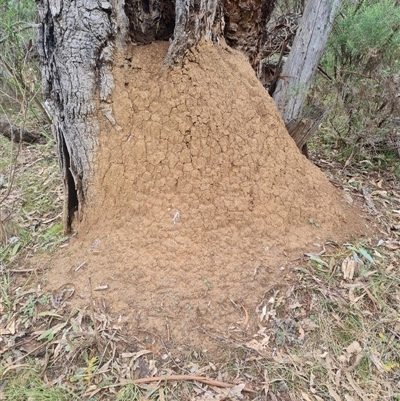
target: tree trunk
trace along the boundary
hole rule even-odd
[[[154,41],[171,41],[168,54],[164,61],[165,66],[172,66],[181,60],[189,48],[197,43],[202,37],[215,42],[224,41],[247,54],[251,63],[257,66],[260,47],[266,24],[274,4],[274,0],[254,0],[250,1],[232,0],[176,0],[175,4],[169,0],[112,0],[108,1],[90,0],[37,0],[40,22],[38,45],[42,63],[43,91],[48,104],[52,104],[54,132],[65,189],[64,222],[67,231],[71,226],[73,219],[82,217],[84,208],[90,201],[87,197],[94,170],[94,153],[98,145],[99,123],[97,113],[101,113],[116,127],[109,98],[113,88],[113,77],[111,73],[116,49],[123,52],[128,41],[138,45],[148,44]]]
[[[325,47],[332,25],[334,16],[341,0],[324,1],[316,0],[308,0],[294,40],[293,46],[285,63],[280,76],[280,80],[274,92],[273,97],[279,109],[287,127],[294,127],[295,123],[303,118],[302,113],[304,104],[316,70]],[[301,149],[313,131],[308,129],[300,135],[297,126],[295,142]],[[301,138],[301,140],[296,140],[296,138]]]

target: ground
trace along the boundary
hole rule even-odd
[[[242,56],[235,52],[203,43],[189,55],[182,71],[159,71],[166,47],[165,43],[132,49],[132,58],[121,58],[114,71],[116,87],[113,100],[116,126],[103,120],[93,188],[89,198],[92,204],[73,236],[67,240],[51,229],[59,208],[50,216],[41,217],[34,227],[42,227],[43,248],[57,248],[52,254],[19,255],[10,244],[4,253],[7,264],[2,267],[2,285],[1,372],[5,380],[20,371],[20,386],[14,379],[13,386],[1,385],[6,400],[39,396],[41,383],[61,393],[55,399],[165,399],[215,400],[232,399],[298,400],[347,399],[391,400],[400,394],[396,378],[399,365],[398,316],[397,300],[400,295],[397,254],[399,248],[396,216],[400,195],[390,172],[353,170],[320,157],[315,159],[325,174],[302,156],[286,133],[278,113]],[[40,183],[48,182],[56,167],[45,166],[38,151],[24,147],[19,167],[23,171],[37,165],[46,177]],[[30,366],[40,366],[45,378],[36,385]],[[52,201],[58,205],[61,194],[54,188]],[[215,380],[203,383],[198,376]]]

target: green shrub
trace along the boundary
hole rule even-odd
[[[324,143],[337,151],[337,155],[342,155],[346,158],[378,160],[382,157],[393,159],[400,157],[400,146],[398,120],[400,116],[400,104],[398,96],[400,91],[400,7],[392,0],[362,0],[357,2],[345,0],[338,15],[322,61],[320,66],[325,73],[324,77],[318,74],[311,96],[314,101],[323,102],[331,111],[322,131]]]

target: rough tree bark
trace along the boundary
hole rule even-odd
[[[336,11],[340,4],[341,0],[319,1],[321,0],[308,0],[294,40],[293,45],[286,62],[281,73],[282,78],[279,82],[274,92],[273,97],[288,129],[293,138],[300,149],[302,148],[309,137],[314,131],[310,129],[317,126],[314,121],[306,118],[307,121],[302,121],[303,117],[302,113],[308,91],[322,55],[330,32]],[[298,132],[302,130],[303,125],[305,128],[302,133]]]
[[[114,126],[115,123],[109,99],[113,86],[112,66],[114,61],[113,56],[115,50],[124,51],[127,40],[141,46],[158,40],[170,40],[171,44],[165,62],[166,67],[178,63],[188,49],[204,37],[215,42],[225,40],[229,45],[245,52],[254,66],[257,62],[266,24],[276,0],[175,0],[72,0],[36,0],[39,12],[40,22],[38,45],[42,63],[43,90],[48,103],[52,104],[54,121],[53,125],[65,190],[64,223],[67,231],[75,217],[80,218],[88,201],[87,195],[94,169],[94,152],[98,144],[97,139],[99,133],[98,112],[102,113]]]

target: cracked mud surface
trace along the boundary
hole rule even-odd
[[[94,286],[107,285],[106,291],[94,292],[96,303],[104,301],[110,310],[125,317],[124,330],[144,343],[146,347],[160,350],[159,336],[170,346],[183,351],[193,349],[213,349],[219,345],[202,331],[225,336],[250,337],[258,328],[255,310],[267,290],[290,279],[290,266],[305,252],[319,252],[325,240],[344,240],[346,235],[360,235],[366,228],[359,210],[350,207],[322,173],[300,153],[286,131],[273,102],[256,78],[249,64],[238,52],[203,42],[187,56],[183,68],[164,71],[160,69],[169,44],[163,42],[131,49],[131,59],[120,58],[114,69],[115,88],[112,101],[116,125],[112,125],[101,115],[102,129],[96,161],[97,174],[89,200],[91,208],[86,210],[86,221],[80,226],[77,238],[56,256],[48,275],[49,284],[53,289],[65,283],[73,283],[77,289],[72,304],[89,304],[89,276]],[[244,314],[243,307],[250,313],[248,327],[243,326]]]

